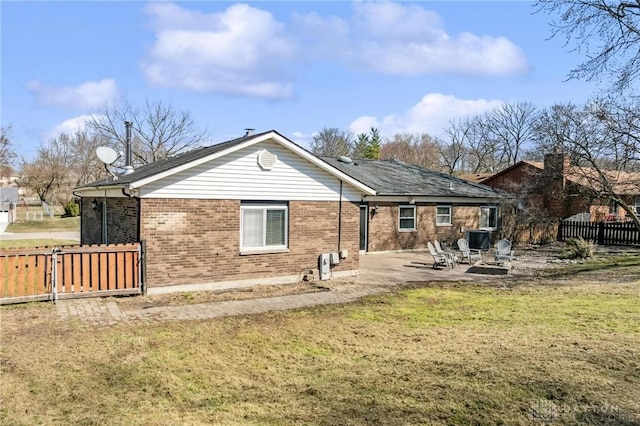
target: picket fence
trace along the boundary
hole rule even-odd
[[[640,233],[632,222],[608,222],[604,221],[598,222],[587,222],[563,221],[559,224],[557,241],[564,241],[568,238],[576,238],[581,237],[587,241],[591,241],[600,245],[640,245]]]

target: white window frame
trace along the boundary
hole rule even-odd
[[[451,226],[452,224],[452,205],[437,205],[436,208],[436,226]],[[448,210],[448,214],[439,214],[437,210],[441,208],[447,208]],[[448,222],[446,223],[439,223],[439,218],[440,218],[443,217],[448,218]]]
[[[498,215],[499,211],[497,206],[481,206],[480,209],[480,214],[479,229],[484,230],[496,230],[498,226]],[[491,218],[489,211],[491,210],[495,210],[495,226],[483,226],[483,212],[486,212],[487,217],[487,221],[488,223],[490,216]]]
[[[399,205],[398,214],[398,228],[400,232],[409,232],[416,231],[417,220],[416,211],[416,205]],[[409,220],[413,220],[413,226],[410,228],[403,228],[401,225],[403,220]],[[412,216],[401,216],[402,209],[411,209],[413,213],[412,212]]]
[[[288,204],[284,203],[258,203],[244,202],[241,204],[240,231],[240,248],[241,254],[250,254],[256,252],[275,252],[288,251],[288,218],[289,214],[288,209]],[[262,245],[245,247],[244,242],[244,218],[245,212],[251,210],[263,210],[263,226]],[[273,210],[284,211],[284,244],[272,245],[266,245],[266,231],[267,211],[275,211]]]
[[[637,196],[635,199],[635,210],[636,214],[640,215],[640,196]]]

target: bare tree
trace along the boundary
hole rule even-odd
[[[111,141],[111,145],[118,150],[124,151],[126,144],[125,127],[124,122],[129,121],[133,122],[132,154],[134,167],[151,163],[198,147],[206,143],[209,137],[208,132],[197,127],[189,112],[184,110],[176,110],[172,105],[157,101],[146,100],[142,107],[135,107],[128,103],[121,106],[105,106],[101,112],[92,116],[92,127],[101,135]]]
[[[630,86],[640,73],[640,4],[637,0],[623,1],[588,0],[538,0],[535,6],[539,12],[559,16],[550,22],[552,29],[552,36],[564,36],[567,45],[573,44],[572,50],[585,53],[587,59],[569,72],[569,79],[585,79],[589,81],[596,79],[610,79],[615,90],[622,91]]]
[[[395,159],[426,168],[431,170],[440,171],[442,170],[440,158],[438,141],[428,134],[410,133],[399,133],[394,135],[391,139],[387,139],[381,146],[380,155],[380,159]]]
[[[497,165],[501,168],[507,167],[515,164],[521,160],[524,148],[527,144],[533,141],[535,137],[535,131],[538,114],[536,107],[532,104],[527,102],[519,102],[505,104],[490,111],[486,118],[486,125],[489,131],[490,143],[494,143],[498,149],[498,154]]]
[[[13,163],[17,157],[15,152],[13,146],[10,135],[12,128],[9,124],[9,126],[0,128],[0,175],[3,177],[9,177],[13,171]]]
[[[639,170],[640,153],[638,141],[640,137],[640,116],[637,112],[640,105],[622,104],[615,101],[598,99],[590,102],[581,107],[569,104],[565,105],[555,105],[542,113],[539,129],[541,133],[538,144],[544,151],[553,148],[570,154],[573,172],[577,177],[585,195],[615,203],[623,209],[640,231],[640,220],[630,198],[630,194],[640,194],[640,181],[637,174],[630,173]]]
[[[101,136],[85,128],[80,130],[73,134],[67,134],[63,133],[51,139],[39,148],[36,158],[32,161],[24,161],[22,165],[24,179],[21,184],[31,189],[37,194],[41,201],[64,204],[72,198],[72,190],[78,185],[94,181],[107,176],[107,172],[96,154],[96,148],[104,144]]]
[[[439,149],[443,171],[451,175],[458,173],[463,173],[468,171],[468,150],[466,145],[468,128],[465,124],[465,121],[461,119],[450,119],[444,130],[449,140],[449,143],[443,142],[439,143]]]
[[[310,149],[315,155],[333,157],[347,156],[351,154],[353,145],[353,135],[351,132],[339,130],[338,128],[329,128],[325,127],[318,133],[313,136],[313,139],[310,144]]]

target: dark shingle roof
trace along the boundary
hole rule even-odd
[[[110,179],[104,179],[83,185],[81,187],[88,187],[109,186],[127,184],[147,178],[183,165],[201,158],[211,155],[239,144],[274,131],[269,131],[242,137],[210,146],[199,148],[171,157],[141,166],[135,169],[135,171],[127,175],[119,176],[117,180]]]
[[[449,175],[433,171],[397,160],[354,160],[349,164],[332,157],[322,157],[323,160],[355,179],[376,190],[378,195],[402,195],[448,197],[488,197],[492,198],[501,197],[500,193],[492,188],[460,179]]]

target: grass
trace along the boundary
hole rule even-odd
[[[80,230],[80,217],[54,217],[53,219],[47,218],[40,220],[25,221],[12,223],[7,227],[6,232],[15,233],[51,232],[78,231]]]
[[[0,240],[0,248],[6,249],[17,248],[50,247],[68,245],[76,245],[80,242],[76,240],[68,240],[46,239],[24,239],[22,240]]]
[[[585,424],[640,425],[640,268],[633,262],[619,269],[607,267],[616,261],[600,264],[600,269],[571,273],[572,280],[559,283],[555,276],[514,284],[510,289],[459,283],[421,283],[395,294],[371,297],[352,304],[213,320],[170,323],[134,323],[89,328],[79,323],[61,323],[52,304],[32,304],[2,308],[0,415],[3,424],[97,424],[196,425],[203,424],[258,425],[480,424],[495,425]],[[635,271],[636,279],[617,283],[618,274],[626,276]],[[602,282],[593,270],[607,273],[608,280]]]

